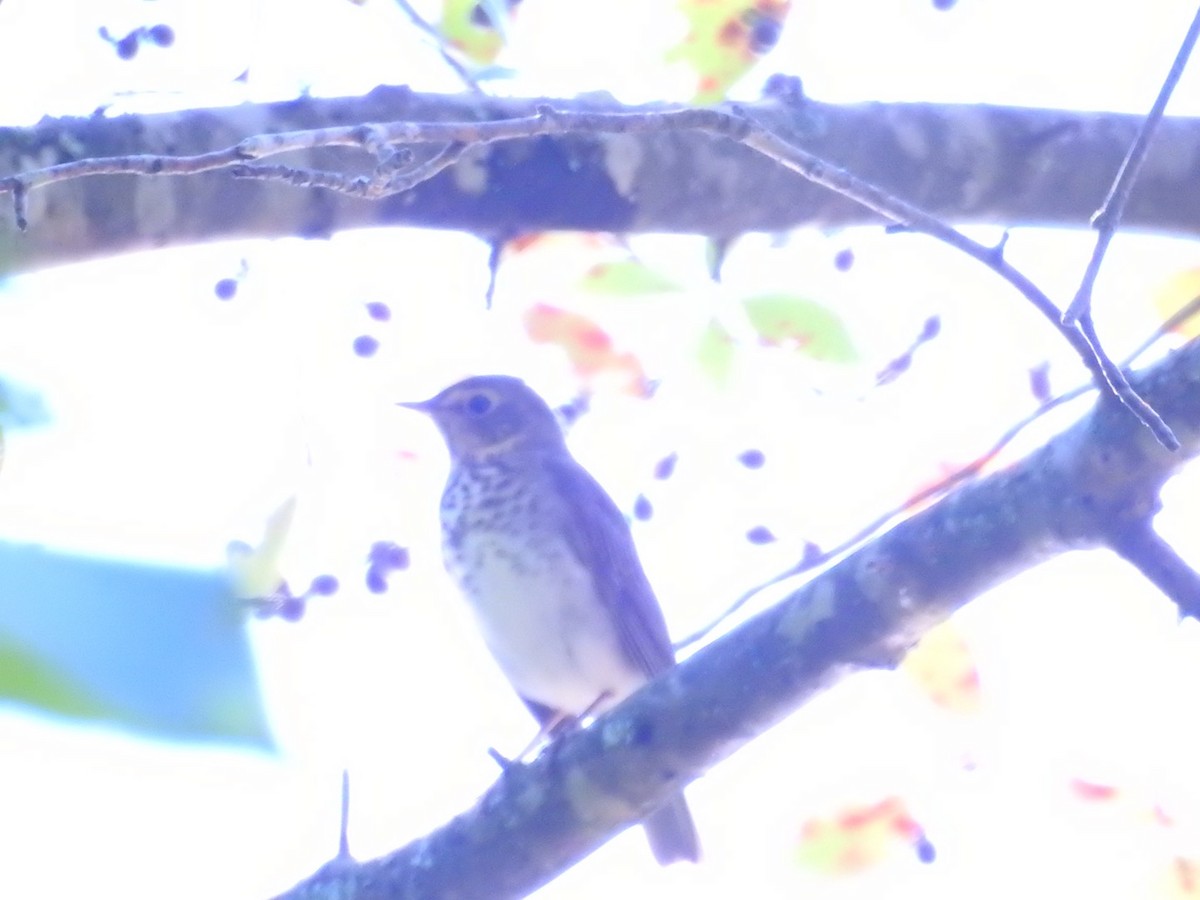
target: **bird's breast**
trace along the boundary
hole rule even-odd
[[[602,694],[609,694],[614,702],[634,691],[646,678],[627,658],[619,643],[610,605],[597,595],[593,575],[575,555],[559,524],[564,513],[563,502],[538,478],[523,478],[513,468],[499,465],[456,469],[447,486],[442,505],[443,545],[446,566],[473,610],[489,649],[520,696],[575,715],[591,708]]]

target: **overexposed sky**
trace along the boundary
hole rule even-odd
[[[559,403],[576,390],[559,352],[523,340],[520,313],[533,301],[581,305],[574,257],[520,260],[502,272],[494,311],[483,311],[486,248],[463,234],[378,231],[340,235],[329,241],[219,244],[140,255],[15,278],[0,293],[0,374],[39,389],[56,417],[51,430],[13,434],[0,481],[0,538],[199,567],[219,567],[229,539],[255,540],[278,503],[297,496],[297,519],[284,563],[294,584],[334,571],[344,588],[297,623],[251,623],[279,755],[163,744],[5,711],[0,715],[2,895],[41,898],[94,892],[98,884],[128,897],[263,897],[305,877],[335,851],[340,770],[353,774],[352,848],[361,858],[387,852],[467,808],[497,775],[485,747],[512,752],[528,741],[533,724],[489,660],[440,567],[435,519],[445,454],[429,422],[393,408],[472,372],[513,371]],[[1017,892],[1144,897],[1168,859],[1142,811],[1171,798],[1181,852],[1194,846],[1196,729],[1185,714],[1198,649],[1195,622],[1177,626],[1165,601],[1120,564],[1100,553],[1059,560],[992,592],[958,617],[981,672],[986,710],[974,719],[942,714],[901,675],[868,673],[829,693],[689,790],[708,860],[660,872],[634,829],[542,892],[548,898],[687,896],[1011,896]],[[644,491],[657,513],[634,532],[675,633],[692,632],[744,589],[791,563],[805,539],[829,547],[951,466],[970,460],[1031,406],[1025,370],[1048,357],[1055,388],[1074,385],[1079,370],[1041,319],[981,267],[917,236],[866,230],[797,235],[783,247],[751,236],[730,255],[721,287],[707,283],[699,239],[659,236],[634,242],[641,257],[689,286],[682,297],[610,301],[600,317],[664,385],[652,404],[606,395],[571,433],[572,447],[626,509]],[[453,92],[455,80],[386,0],[59,3],[0,4],[0,83],[30,86],[0,95],[0,125],[32,123],[45,114],[135,111],[365,91],[381,81]],[[1132,8],[1063,0],[969,2],[940,13],[929,2],[798,3],[772,62],[738,89],[750,97],[769,70],[798,74],[818,99],[982,102],[1140,111],[1149,106],[1194,10],[1175,0]],[[523,2],[508,63],[523,73],[502,92],[556,96],[607,88],[628,101],[683,98],[684,77],[655,61],[680,24],[669,2]],[[797,287],[842,314],[865,358],[861,367],[839,371],[773,355],[751,362],[723,395],[705,385],[688,349],[706,322],[748,292]],[[792,861],[801,823],[889,795],[903,796],[940,852],[935,866],[920,866],[904,848],[857,878],[829,879]],[[1097,288],[1098,325],[1118,357],[1157,324],[1144,297],[1198,256],[1191,243],[1120,236]],[[1007,255],[1060,299],[1069,297],[1091,247],[1084,234],[1016,231]],[[363,554],[380,538],[412,547],[413,566],[383,598],[362,591]],[[164,21],[176,28],[177,45],[122,62],[95,34]],[[943,331],[895,386],[874,391],[870,378],[937,314]],[[1122,785],[1130,808],[1090,814],[1071,804],[1066,785],[1079,776]],[[1182,514],[1196,488],[1177,484],[1162,526],[1196,562],[1195,524]],[[1200,79],[1189,69],[1171,111],[1197,114]],[[752,548],[741,535],[758,523],[772,527],[780,542]],[[750,472],[732,460],[752,445],[767,453],[768,467]],[[377,358],[354,357],[352,339],[369,332],[382,342]],[[238,274],[247,271],[231,303],[213,297],[215,281]],[[678,450],[677,476],[653,483],[655,460]],[[363,304],[389,302],[392,322],[371,323]],[[834,269],[833,254],[850,247],[857,261],[848,274]]]

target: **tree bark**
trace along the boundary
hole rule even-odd
[[[879,221],[873,213],[727,140],[691,130],[648,135],[588,134],[517,139],[474,147],[452,167],[407,192],[377,201],[354,199],[324,189],[236,179],[226,171],[187,176],[91,176],[34,189],[29,196],[29,229],[18,231],[12,213],[0,211],[0,276],[71,262],[152,248],[234,238],[325,237],[346,229],[395,225],[465,230],[488,240],[552,229],[631,233],[668,232],[728,237],[751,231],[780,231],[803,226],[836,227]],[[950,222],[1084,227],[1104,197],[1141,120],[1137,116],[968,105],[866,103],[850,106],[770,100],[742,107],[747,113],[776,127],[799,146]],[[602,95],[555,101],[419,94],[402,87],[383,86],[362,97],[296,100],[154,115],[48,119],[31,128],[0,128],[0,179],[78,159],[138,154],[191,155],[230,146],[249,136],[367,122],[406,121],[476,121],[530,116],[543,104],[560,110],[643,111],[672,107],[624,107]],[[1164,120],[1124,217],[1126,227],[1200,235],[1200,119]],[[301,167],[368,173],[375,162],[360,151],[337,149],[294,154],[280,160]]]

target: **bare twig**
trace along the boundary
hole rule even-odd
[[[279,165],[255,164],[241,164],[231,167],[229,171],[234,177],[279,182],[299,187],[317,187],[358,198],[377,199],[406,191],[431,178],[457,161],[469,147],[466,143],[454,142],[447,145],[434,156],[407,170],[398,170],[388,162],[381,164],[372,177],[350,176],[335,172]]]
[[[297,187],[318,187],[359,198],[367,197],[374,180],[361,176],[352,177],[336,172],[302,168],[273,164],[240,164],[230,167],[229,171],[232,176],[239,178],[279,182]]]
[[[342,774],[341,791],[340,818],[338,860],[353,861],[353,857],[350,851],[348,836],[348,829],[350,805],[350,781],[348,769],[344,769]]]
[[[470,91],[479,94],[485,93],[479,84],[466,68],[453,55],[447,48],[444,36],[431,24],[420,15],[407,0],[394,0],[413,24],[430,37],[435,44],[443,60]]]
[[[814,553],[809,551],[794,565],[746,591],[710,622],[675,643],[677,651],[702,640],[760,593],[782,582],[831,564],[875,536],[892,522],[932,501],[940,498],[959,485],[976,477],[1023,431],[1051,411],[1098,388],[1093,383],[1081,385],[1057,395],[1011,426],[984,453],[938,482],[917,492],[902,504],[884,513],[832,548]],[[1167,334],[1200,313],[1200,297],[1196,297],[1155,329],[1120,365],[1127,369]]]
[[[450,142],[434,156],[406,171],[400,171],[390,177],[385,186],[386,195],[403,192],[433,177],[459,160],[470,146],[463,142]]]
[[[968,238],[956,229],[927,213],[790,144],[770,130],[761,129],[748,135],[741,141],[807,178],[847,196],[909,229],[928,234],[980,261],[1015,288],[1060,332],[1080,357],[1098,383],[1108,385],[1116,397],[1169,449],[1176,449],[1179,442],[1158,416],[1145,414],[1148,408],[1132,389],[1118,367],[1105,354],[1097,340],[1089,339],[1081,330],[1063,325],[1060,312],[1048,296],[1026,276],[1004,259],[1002,247],[990,248]]]
[[[1093,217],[1092,224],[1098,233],[1097,242],[1079,288],[1071,304],[1063,315],[1064,324],[1071,325],[1080,321],[1090,308],[1093,288],[1102,261],[1123,217],[1124,210],[1170,98],[1180,78],[1200,33],[1200,8],[1198,8],[1168,73],[1123,162],[1103,204]]]
[[[225,149],[197,155],[180,157],[147,154],[92,158],[73,161],[30,171],[0,179],[0,194],[9,193],[13,195],[18,227],[24,228],[28,225],[25,220],[26,198],[29,191],[56,183],[87,176],[129,174],[153,176],[162,175],[192,175],[210,171],[229,168],[251,158],[244,155],[238,144]]]
[[[1121,369],[1100,350],[1099,340],[1096,334],[1090,311],[1082,316],[1078,323],[1082,333],[1095,350],[1097,359],[1101,362],[1104,376],[1114,395],[1144,424],[1153,432],[1160,443],[1168,450],[1177,450],[1180,445],[1178,439],[1153,408],[1139,396],[1133,390]]]

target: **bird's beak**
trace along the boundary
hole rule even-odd
[[[434,398],[423,401],[401,401],[396,403],[396,405],[417,411],[426,414],[432,414],[434,407]]]

